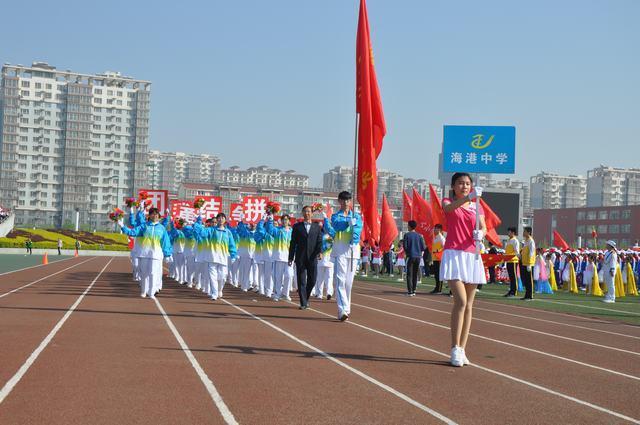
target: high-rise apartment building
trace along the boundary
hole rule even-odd
[[[163,189],[167,190],[172,194],[178,195],[179,186],[183,183],[208,183],[212,184],[220,181],[221,166],[221,162],[219,157],[207,154],[190,154],[179,152],[162,152],[154,150],[149,152],[148,159],[148,172],[149,184],[152,189]]]
[[[600,167],[587,171],[587,199],[586,206],[593,207],[621,206],[640,205],[640,169],[626,169],[610,167],[601,165]]]
[[[2,68],[0,99],[0,205],[14,209],[16,225],[27,225],[59,227],[73,224],[78,211],[82,226],[93,228],[112,228],[106,214],[113,206],[120,205],[122,198],[133,193],[146,184],[146,159],[149,140],[149,110],[150,82],[127,77],[114,72],[91,75],[59,70],[45,63],[34,63],[31,67],[5,64]]]
[[[532,210],[541,209],[578,208],[586,206],[587,202],[587,179],[582,176],[578,176],[574,175],[564,176],[552,173],[542,172],[530,178],[530,205]]]

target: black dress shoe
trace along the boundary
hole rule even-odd
[[[327,300],[331,300],[332,296],[331,295],[327,295],[327,299],[326,297]]]

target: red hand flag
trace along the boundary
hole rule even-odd
[[[403,189],[403,222],[407,222],[413,219],[413,210],[412,212],[413,204],[412,200],[407,194]]]
[[[485,220],[485,224],[487,229],[486,239],[494,245],[502,247],[502,244],[495,230],[501,224],[501,220],[489,206],[484,199],[480,198],[480,203],[482,207],[484,215]]]
[[[381,226],[380,235],[380,243],[379,245],[382,252],[387,252],[390,248],[391,245],[398,235],[398,229],[385,195],[383,193],[382,206]]]
[[[424,238],[427,245],[431,250],[433,239],[433,217],[431,205],[413,188],[413,218],[417,223],[416,232],[420,233]]]
[[[370,225],[371,239],[378,240],[380,231],[379,218],[377,204],[377,175],[376,160],[381,152],[383,139],[386,133],[386,128],[373,60],[373,52],[370,40],[369,25],[365,0],[361,0],[356,43],[356,83],[357,87],[356,102],[356,111],[359,115],[358,138],[358,152],[357,189],[358,201],[361,205],[364,221]]]
[[[566,250],[570,248],[569,246],[560,234],[555,229],[553,232],[553,245],[563,250]]]
[[[445,215],[444,213],[441,202],[433,186],[430,183],[429,187],[430,193],[430,200],[433,220],[433,224],[441,224],[444,232],[447,228]]]

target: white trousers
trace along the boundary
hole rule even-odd
[[[336,294],[336,301],[338,308],[338,318],[345,314],[350,315],[351,294],[354,277],[356,269],[356,263],[357,259],[352,259],[346,255],[343,255],[338,257],[331,257],[334,264],[334,282]]]
[[[317,274],[316,283],[312,295],[322,299],[323,293],[326,286],[326,294],[333,296],[334,292],[333,271],[333,266],[325,266],[318,263],[317,266]]]
[[[249,274],[250,278],[250,285],[251,287],[260,289],[259,282],[259,271],[258,264],[254,261],[252,261]]]
[[[611,276],[608,270],[604,270],[604,280],[606,284],[607,288],[607,292],[605,295],[605,299],[615,301],[615,278]]]
[[[174,278],[178,283],[183,284],[187,282],[187,273],[186,258],[184,253],[174,253],[173,258],[174,260],[172,264],[174,267]]]
[[[230,282],[233,286],[238,287],[239,285],[239,261],[236,261],[232,263],[230,258],[229,256],[228,265],[228,269],[230,273]]]
[[[188,284],[191,284],[195,282],[196,271],[196,267],[195,256],[192,254],[187,254],[186,257],[186,279]]]
[[[140,270],[139,265],[139,257],[136,257],[132,256],[131,259],[132,267],[133,279],[136,281],[140,282],[141,280]]]
[[[207,292],[211,299],[216,299],[223,296],[222,291],[227,278],[228,266],[216,263],[205,263],[207,270],[207,278],[208,288]]]
[[[264,289],[264,295],[268,297],[272,296],[274,292],[274,262],[266,259],[262,265],[262,268],[261,272]]]
[[[154,296],[156,291],[161,288],[162,278],[162,260],[149,258],[138,258],[141,281],[141,295],[145,295],[150,297]]]
[[[293,268],[288,265],[288,262],[278,261],[274,261],[274,286],[275,284],[274,292],[276,298],[285,298],[290,297],[291,285],[292,280],[293,276]]]
[[[235,263],[238,263],[239,273],[239,280],[240,286],[243,291],[247,291],[251,286],[251,270],[253,259],[249,257],[242,257]]]

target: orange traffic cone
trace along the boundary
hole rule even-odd
[[[48,254],[49,253],[45,252],[42,260],[42,264],[44,265],[48,264]]]
[[[74,257],[78,257],[79,256],[78,251],[76,248],[74,255]]]

